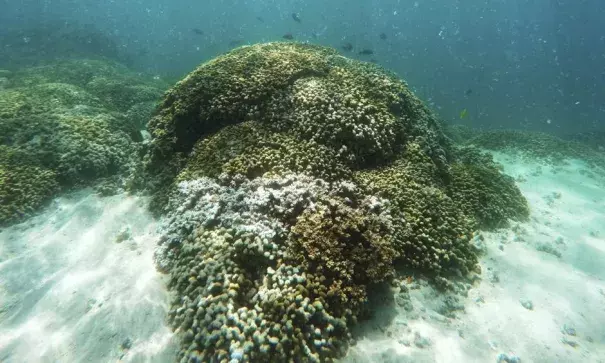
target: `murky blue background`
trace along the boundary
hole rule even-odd
[[[31,30],[41,26],[92,26],[114,42],[121,55],[134,68],[170,79],[178,79],[200,63],[240,44],[277,40],[289,32],[297,40],[338,47],[349,41],[354,47],[349,56],[374,61],[398,73],[446,120],[479,127],[541,130],[561,135],[605,129],[605,2],[594,0],[521,0],[455,1],[447,0],[330,1],[318,0],[296,1],[266,0],[194,1],[72,0],[54,1],[4,0],[0,5],[0,54],[10,54],[19,38],[34,42],[46,33]],[[374,55],[362,56],[356,53],[363,49],[373,49]],[[291,13],[299,14],[300,23],[293,20]],[[460,120],[460,112],[465,109],[468,114]]]

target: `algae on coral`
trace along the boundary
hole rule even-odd
[[[477,255],[469,242],[477,221],[495,223],[522,215],[522,195],[503,212],[486,207],[502,189],[514,195],[516,186],[481,160],[470,167],[471,172],[462,173],[451,141],[444,135],[440,123],[402,81],[382,68],[339,56],[335,50],[310,44],[272,43],[241,47],[201,65],[168,91],[158,110],[148,124],[152,139],[145,159],[146,183],[153,196],[152,209],[168,213],[156,260],[169,273],[176,296],[170,312],[171,321],[182,340],[179,357],[186,360],[228,360],[234,358],[260,362],[301,361],[331,361],[343,355],[350,340],[349,328],[364,311],[368,286],[389,280],[399,265],[443,280],[453,275],[465,275],[476,269]],[[472,200],[473,190],[492,197]]]
[[[20,69],[11,73],[9,86],[0,90],[0,145],[4,153],[0,186],[2,193],[3,212],[0,216],[0,224],[11,223],[28,216],[59,190],[78,185],[87,185],[103,178],[115,176],[119,173],[127,174],[131,164],[137,161],[142,120],[150,113],[148,105],[142,109],[126,112],[141,103],[150,103],[161,95],[162,89],[159,82],[147,80],[135,75],[124,67],[115,63],[96,60],[62,60],[44,65]],[[101,87],[101,79],[112,85],[111,89]],[[19,163],[5,161],[18,159]]]

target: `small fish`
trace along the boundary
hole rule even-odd
[[[349,42],[344,43],[341,47],[344,50],[348,52],[352,50],[353,49],[353,45]]]
[[[264,19],[260,16],[257,16],[256,19],[260,22],[264,23]]]
[[[385,40],[387,39],[387,35],[383,32],[382,34],[381,32],[379,36],[381,40]]]
[[[192,30],[195,34],[199,35],[203,35],[204,33],[205,32],[198,28],[193,28]]]
[[[284,34],[282,38],[289,40],[290,40],[294,39],[294,37],[291,33],[288,33]]]
[[[243,41],[239,39],[234,39],[236,40],[232,40],[229,42],[229,46],[237,46],[243,43]]]
[[[370,55],[374,54],[373,50],[369,49],[364,49],[360,51],[359,50],[358,54],[363,55]]]
[[[473,90],[469,88],[469,89],[466,90],[465,93],[466,96],[470,96],[473,92]]]
[[[464,119],[468,114],[468,112],[466,108],[464,109],[460,112],[459,117],[460,119]]]
[[[299,23],[301,23],[301,20],[298,14],[296,13],[292,13],[291,15],[293,20]]]

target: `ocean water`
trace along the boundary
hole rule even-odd
[[[111,2],[47,1],[0,2],[0,362],[605,362],[605,29],[600,24],[605,7],[596,1],[488,1],[472,4],[437,1],[313,1]]]

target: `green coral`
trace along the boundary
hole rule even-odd
[[[15,91],[10,91],[2,90],[0,93],[0,118],[8,118],[15,117],[24,110],[27,111],[30,107],[27,106],[27,99],[21,92]]]
[[[104,107],[98,98],[79,87],[70,84],[60,83],[44,83],[25,88],[30,92],[29,99],[39,107],[32,107],[32,111],[37,110],[45,112],[61,109],[70,109],[82,105],[90,107]],[[41,107],[45,104],[46,108]]]
[[[108,60],[92,59],[81,58],[79,59],[68,59],[52,61],[42,65],[18,69],[13,74],[13,87],[28,86],[44,83],[66,83],[86,88],[87,85],[96,78],[120,80],[124,83],[133,84],[143,84],[154,85],[159,88],[165,88],[166,84],[161,80],[149,77],[145,78],[120,63]]]
[[[111,109],[115,109],[124,112],[128,111],[133,106],[145,102],[159,100],[163,93],[163,89],[149,85],[139,84],[129,84],[128,80],[99,77],[94,77],[86,86],[91,92],[101,99],[104,104],[110,105]]]
[[[563,162],[567,159],[581,159],[593,165],[605,168],[605,159],[601,153],[586,145],[575,141],[568,141],[546,133],[512,130],[501,130],[497,131],[478,132],[476,136],[468,140],[465,145],[478,147],[490,150],[503,151],[512,153],[516,153],[524,157],[535,159],[544,160],[550,163],[559,164]]]
[[[444,134],[446,134],[451,140],[457,144],[463,144],[467,142],[478,135],[481,132],[468,126],[459,124],[448,124],[444,129]]]
[[[95,117],[71,116],[59,116],[59,126],[56,143],[60,156],[57,170],[60,175],[67,180],[89,180],[99,177],[115,174],[126,161],[134,149],[128,136],[110,128],[107,115],[99,115]]]
[[[298,267],[281,262],[268,266],[256,248],[246,249],[260,239],[253,234],[220,228],[212,230],[196,229],[181,250],[179,258],[171,276],[170,287],[178,293],[175,302],[181,308],[170,310],[169,319],[185,345],[178,358],[196,361],[228,360],[229,356],[240,355],[244,361],[271,362],[281,362],[302,359],[309,362],[329,361],[345,352],[349,339],[345,318],[338,318],[331,315],[323,298],[328,293],[322,277],[301,271]],[[266,276],[260,273],[267,270]]]
[[[134,150],[129,136],[115,128],[111,127],[112,122],[117,122],[111,115],[99,114],[93,116],[64,114],[44,114],[18,118],[0,119],[1,143],[8,146],[13,150],[17,150],[37,160],[37,164],[53,170],[65,186],[107,175],[114,174],[126,160]]]
[[[393,275],[393,263],[396,253],[392,247],[391,234],[393,230],[390,219],[367,210],[363,205],[346,205],[343,200],[333,198],[319,201],[315,206],[304,211],[297,219],[290,231],[288,247],[292,250],[291,254],[296,261],[296,265],[301,266],[305,271],[324,278],[323,285],[327,287],[324,303],[328,303],[332,312],[340,315],[349,308],[357,315],[366,299],[366,289],[367,285],[384,281]]]
[[[401,141],[406,123],[389,109],[398,102],[402,102],[398,98],[403,89],[403,85],[387,76],[354,64],[347,68],[333,66],[325,77],[310,77],[298,79],[284,91],[290,95],[284,97],[278,93],[269,108],[276,109],[285,108],[286,112],[271,114],[267,123],[279,130],[288,130],[303,139],[315,141],[321,144],[330,146],[347,158],[352,166],[360,166],[373,164],[378,160],[387,160],[392,157]],[[368,92],[370,80],[380,84],[384,93]]]
[[[516,186],[513,178],[501,173],[489,154],[480,152],[472,148],[462,148],[456,152],[456,161],[452,166],[452,180],[448,192],[466,215],[473,216],[480,228],[489,229],[508,226],[508,219],[524,221],[529,218],[529,207],[527,201]]]
[[[138,130],[142,130],[146,129],[147,123],[153,114],[156,109],[157,105],[157,100],[149,101],[137,103],[132,105],[126,112],[125,116]]]
[[[333,180],[350,176],[351,172],[343,164],[339,162],[334,151],[322,145],[312,141],[299,140],[287,134],[269,131],[257,122],[250,121],[240,124],[226,127],[214,134],[202,139],[195,145],[184,169],[179,175],[177,180],[190,180],[203,176],[218,177],[222,172],[230,175],[241,174],[251,179],[266,174],[286,174],[290,172],[303,173],[320,177],[327,180]]]
[[[170,288],[177,294],[171,313],[172,323],[183,340],[179,357],[203,360],[228,360],[237,355],[252,361],[330,361],[342,355],[350,339],[348,327],[362,313],[368,286],[390,279],[396,266],[424,272],[441,280],[453,274],[464,275],[475,269],[478,260],[470,241],[476,226],[496,225],[506,218],[523,216],[512,212],[525,201],[512,183],[498,173],[486,158],[465,162],[444,133],[439,122],[405,84],[380,67],[341,57],[335,50],[314,45],[290,43],[267,43],[239,48],[203,64],[168,91],[148,125],[152,140],[145,158],[146,184],[153,193],[152,208],[168,210],[174,228],[170,253],[176,260]],[[487,208],[485,203],[501,200],[494,194],[503,191],[516,198],[506,209]],[[259,201],[244,193],[226,196],[215,192],[222,187],[235,192],[243,185],[259,194]],[[309,183],[299,194],[284,196],[285,190],[301,176]],[[232,226],[250,217],[258,224],[244,226],[245,233]],[[281,231],[274,236],[256,235],[260,226]],[[170,196],[190,193],[191,200],[177,203]],[[226,205],[239,199],[252,203],[231,209]],[[209,189],[194,189],[205,184]],[[220,181],[220,187],[208,181]]]
[[[30,156],[25,154],[18,153],[3,145],[0,145],[0,225],[15,222],[32,214],[58,190],[58,183],[54,171],[33,164]]]
[[[430,157],[444,169],[447,156],[447,145],[437,122],[423,104],[393,75],[376,66],[343,58],[333,49],[306,44],[288,43],[269,43],[243,47],[201,65],[167,93],[156,114],[149,122],[152,141],[147,161],[149,173],[161,179],[172,180],[185,165],[181,163],[198,141],[224,127],[251,120],[257,121],[265,129],[288,134],[293,138],[329,147],[348,168],[356,169],[389,163],[407,140],[413,140],[421,145]]]
[[[537,132],[531,132],[512,130],[493,131],[481,132],[476,136],[468,140],[467,144],[491,150],[499,150],[503,151],[516,152],[520,151],[529,155],[540,158],[544,158],[551,157],[555,159],[561,159],[564,154],[568,154],[571,150],[569,144],[554,136],[545,133]]]
[[[605,152],[605,130],[597,130],[595,131],[590,131],[582,132],[570,135],[565,139],[578,143],[592,147],[593,149],[602,153]]]
[[[99,100],[82,89],[73,85],[61,83],[45,83],[23,88],[13,88],[0,91],[0,118],[10,118],[41,114],[63,110],[73,109],[74,107],[83,106],[98,108],[102,106]]]
[[[4,192],[11,190],[10,201],[10,211],[1,213],[0,223],[17,221],[11,215],[24,216],[58,190],[80,184],[89,184],[99,179],[127,172],[140,147],[134,142],[142,140],[140,132],[142,120],[149,111],[141,111],[136,114],[125,112],[138,104],[151,103],[161,95],[161,89],[152,87],[153,83],[138,76],[113,63],[98,61],[72,60],[57,62],[42,66],[21,69],[11,73],[10,87],[0,90],[0,145],[11,160],[20,162],[5,162],[2,166],[3,177],[0,186]],[[101,84],[111,84],[113,88],[101,90]],[[116,92],[124,85],[124,94]],[[9,196],[2,196],[8,204]],[[113,104],[119,100],[122,104]]]
[[[104,60],[82,59],[73,59],[52,62],[41,66],[26,68],[16,71],[12,80],[13,87],[29,87],[40,84],[53,83],[64,83],[79,87],[98,98],[106,109],[124,112],[137,103],[155,101],[159,99],[167,87],[166,83],[160,79],[144,78],[119,63]]]
[[[472,221],[458,207],[455,201],[450,198],[438,182],[438,169],[421,150],[419,144],[410,144],[407,149],[393,165],[380,169],[360,172],[355,176],[361,186],[371,193],[388,199],[391,203],[391,212],[393,216],[393,245],[403,265],[434,274],[460,273],[465,274],[475,269],[477,258],[469,243],[472,233]]]
[[[327,58],[336,54],[334,50],[307,45],[292,45],[267,44],[240,48],[225,55],[203,64],[167,92],[158,114],[150,120],[150,130],[153,137],[153,156],[161,161],[177,152],[189,151],[195,142],[203,135],[217,130],[223,126],[243,121],[249,117],[261,116],[263,101],[279,90],[286,87],[298,78],[324,74],[329,70]]]
[[[112,117],[106,114],[98,114],[94,116],[76,115],[39,114],[15,118],[0,119],[0,147],[7,158],[12,161],[2,164],[3,176],[0,180],[0,189],[8,194],[2,195],[3,203],[11,212],[4,211],[0,219],[0,223],[12,222],[26,216],[61,188],[69,187],[78,184],[91,182],[100,177],[113,175],[119,172],[135,152],[136,148],[128,135],[110,126]]]

